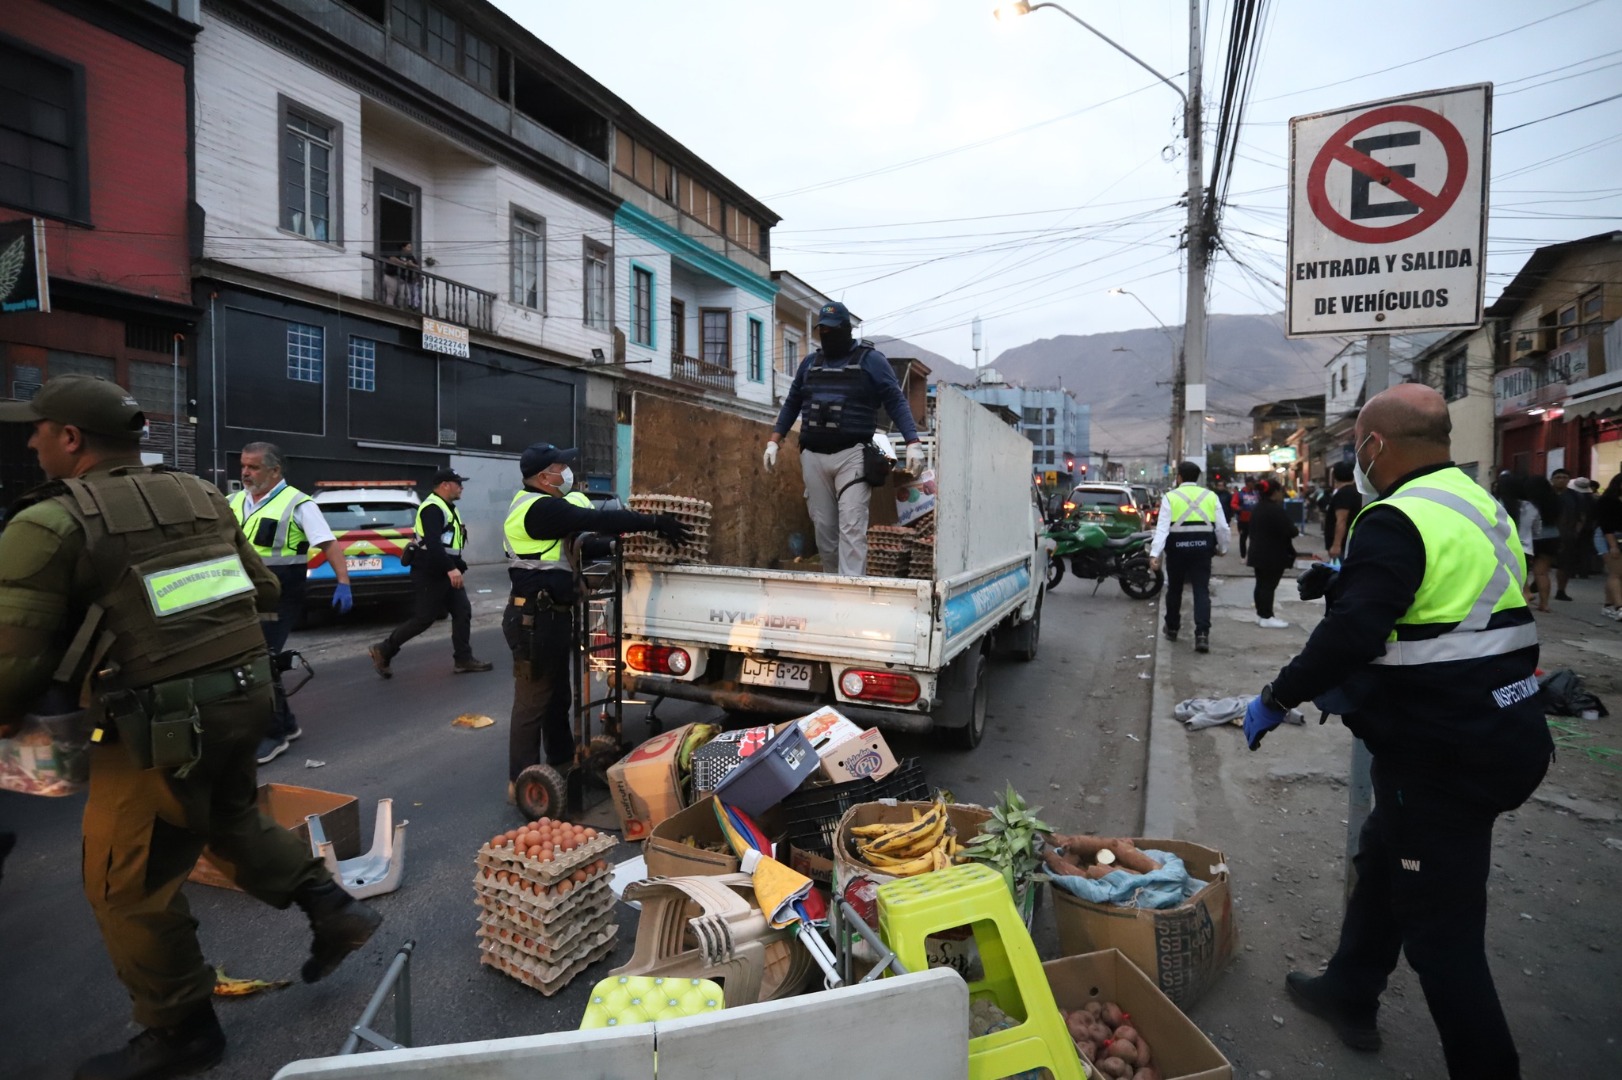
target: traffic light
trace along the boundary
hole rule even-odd
[[[1084,462],[1080,467],[1080,475],[1084,477],[1087,475],[1088,469],[1088,465]]]
[[[1065,460],[1066,462],[1066,471],[1069,472],[1074,473],[1075,469],[1075,461],[1073,456],[1069,456],[1067,455]]]

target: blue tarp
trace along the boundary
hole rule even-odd
[[[1090,902],[1148,909],[1164,909],[1178,906],[1206,886],[1206,882],[1191,878],[1179,857],[1165,851],[1145,850],[1144,854],[1162,865],[1160,869],[1144,874],[1138,874],[1123,870],[1113,871],[1101,879],[1091,879],[1083,876],[1051,875],[1051,880],[1055,886]]]

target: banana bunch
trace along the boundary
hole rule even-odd
[[[905,877],[950,867],[960,849],[954,829],[949,823],[944,802],[937,800],[926,812],[914,808],[912,822],[881,823],[853,827],[857,857],[873,868],[895,877]]]

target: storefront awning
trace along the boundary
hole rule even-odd
[[[1573,388],[1582,391],[1568,398],[1563,404],[1567,418],[1598,416],[1613,412],[1622,412],[1622,372],[1614,377],[1603,376],[1597,379],[1583,380],[1583,383],[1573,384]],[[1601,383],[1609,385],[1583,385]]]

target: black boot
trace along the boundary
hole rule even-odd
[[[1378,1051],[1382,1044],[1382,1038],[1376,1025],[1374,1009],[1353,1007],[1338,998],[1334,988],[1325,976],[1313,977],[1301,972],[1289,972],[1286,978],[1286,990],[1292,1001],[1309,1013],[1327,1021],[1343,1043],[1352,1049],[1364,1052]]]
[[[227,1042],[210,1003],[206,1004],[186,1020],[174,1026],[148,1028],[134,1038],[121,1050],[97,1056],[81,1064],[74,1074],[75,1080],[162,1080],[166,1078],[186,1076],[212,1067],[222,1059]]]
[[[0,870],[3,870],[3,866],[6,858],[15,846],[16,837],[14,833],[10,832],[0,832]]]
[[[308,915],[313,933],[310,958],[303,964],[302,975],[304,982],[313,983],[334,971],[345,957],[365,944],[381,924],[382,917],[352,897],[335,881],[330,878],[321,883],[302,886],[293,899]]]

